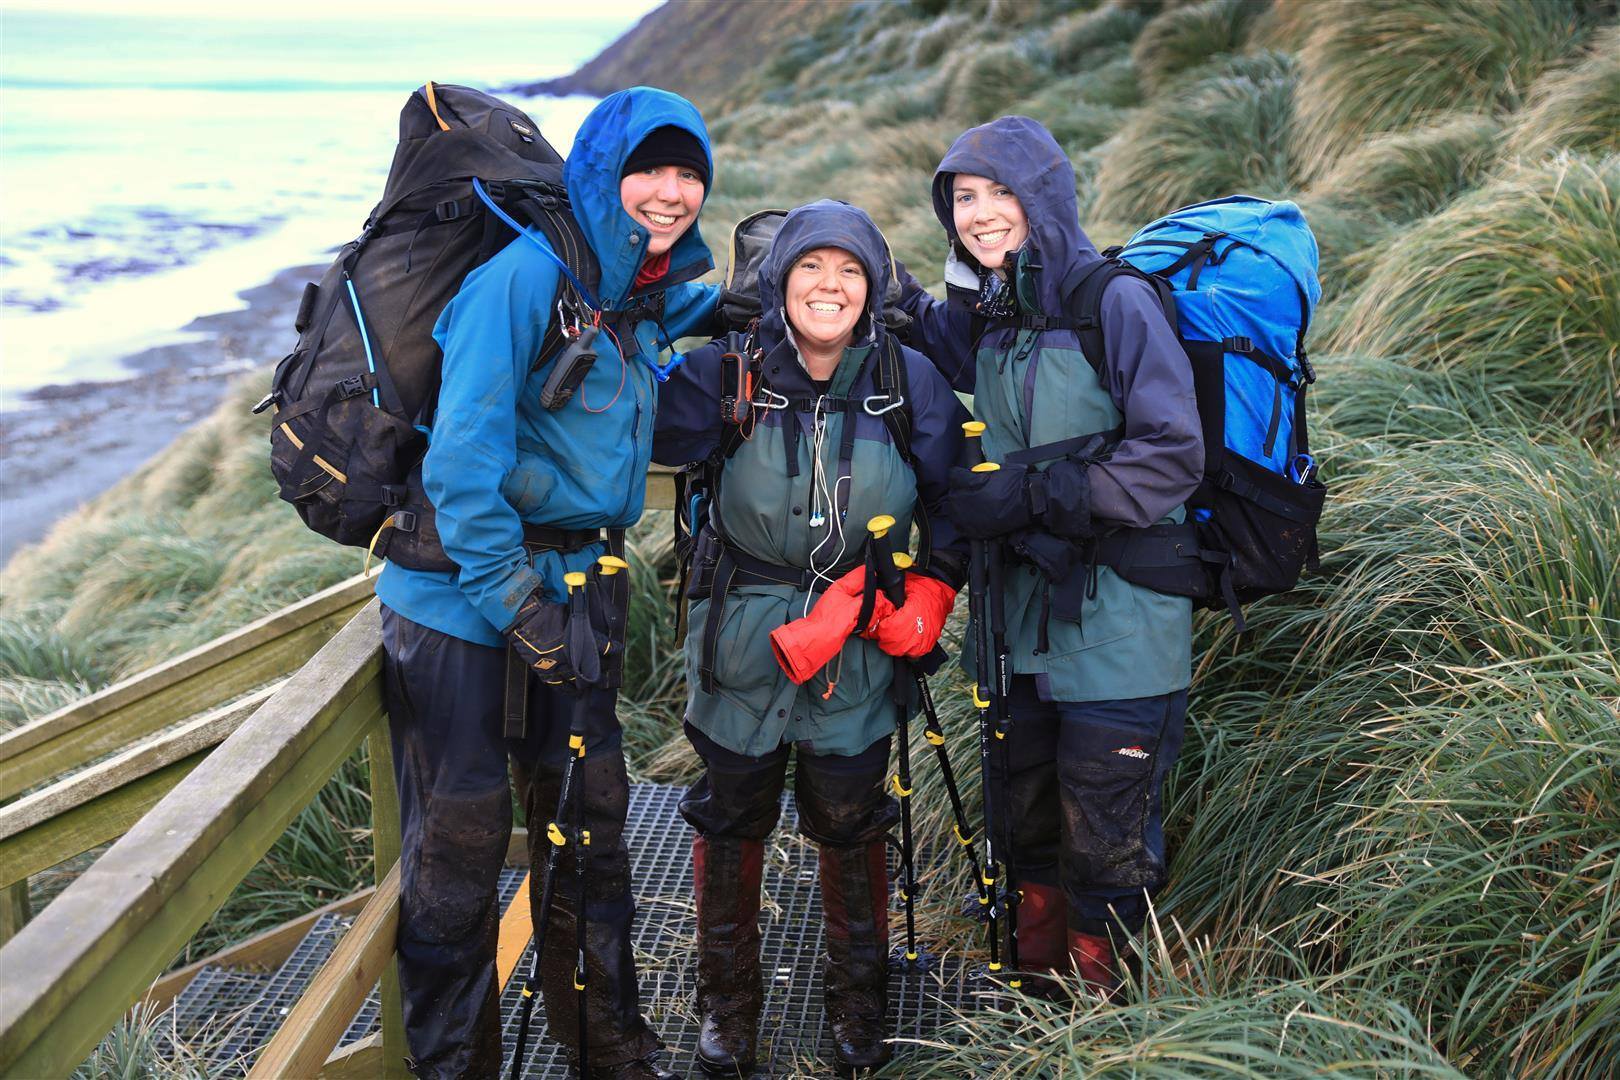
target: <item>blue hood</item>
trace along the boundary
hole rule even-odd
[[[883,299],[893,275],[892,257],[882,233],[864,210],[839,200],[822,200],[796,208],[786,216],[762,265],[758,279],[763,323],[767,338],[775,338],[782,332],[782,309],[786,278],[795,261],[808,251],[831,246],[850,252],[862,263],[868,278],[867,307],[854,329],[856,345],[871,337],[873,307]]]
[[[1026,116],[1005,116],[962,133],[950,147],[936,171],[933,186],[933,206],[959,257],[977,271],[982,270],[961,245],[955,229],[950,194],[951,177],[957,173],[983,176],[1005,184],[1018,198],[1029,220],[1030,236],[1019,256],[1021,266],[1033,272],[1037,298],[1044,313],[1062,312],[1066,281],[1073,282],[1086,267],[1102,258],[1079,224],[1075,173],[1068,157],[1045,127]]]
[[[634,221],[623,208],[619,193],[622,166],[636,146],[658,127],[675,126],[692,134],[701,144],[710,165],[710,182],[704,200],[713,187],[714,174],[712,149],[704,122],[696,107],[680,95],[640,85],[615,93],[602,100],[581,124],[565,166],[564,177],[574,215],[600,263],[601,275],[598,298],[606,309],[623,308],[642,263],[650,234]],[[713,268],[712,259],[695,222],[671,249],[669,282],[692,280]]]

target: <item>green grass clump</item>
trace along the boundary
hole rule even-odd
[[[1376,136],[1344,156],[1311,189],[1336,201],[1398,221],[1431,214],[1482,182],[1496,163],[1502,124],[1491,116],[1461,114],[1421,128]]]
[[[1533,87],[1527,105],[1513,118],[1506,153],[1526,158],[1543,156],[1564,149],[1600,154],[1620,153],[1620,26],[1614,26],[1595,35],[1589,57],[1573,67],[1544,75]]]
[[[1296,66],[1286,54],[1268,53],[1232,59],[1182,93],[1156,99],[1140,109],[1107,147],[1098,180],[1098,213],[1108,219],[1143,222],[1184,204],[1235,192],[1276,196],[1291,189],[1298,171],[1290,148]]]
[[[1053,75],[1044,56],[1030,46],[1009,42],[992,44],[952,55],[951,60],[956,69],[946,101],[949,115],[965,127],[990,121],[1006,113],[1014,103],[1040,90]]]
[[[1131,50],[1132,59],[1145,88],[1152,93],[1174,84],[1222,55],[1240,51],[1255,20],[1266,10],[1269,0],[1202,0],[1198,3],[1167,9],[1152,19],[1142,30]]]
[[[1126,52],[1147,23],[1144,13],[1116,4],[1108,4],[1089,11],[1075,12],[1056,21],[1044,32],[1043,39],[1052,56],[1054,67],[1061,72],[1083,72]]]
[[[1518,107],[1534,81],[1580,40],[1578,0],[1482,0],[1461,4],[1445,0],[1369,0],[1348,14],[1336,4],[1312,5],[1307,12],[1314,25],[1300,55],[1302,72],[1299,95],[1301,157],[1313,170],[1326,168],[1370,134],[1409,129],[1449,110],[1487,112]]]
[[[1516,170],[1416,226],[1381,250],[1364,287],[1335,318],[1327,343],[1330,350],[1406,358],[1410,364],[1444,370],[1466,369],[1491,376],[1498,392],[1514,395],[1538,408],[1541,422],[1579,429],[1597,424],[1613,429],[1620,420],[1620,156],[1597,160],[1571,156]]]

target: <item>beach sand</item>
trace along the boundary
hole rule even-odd
[[[240,293],[246,308],[199,317],[182,329],[197,336],[192,340],[145,350],[122,360],[132,374],[122,381],[48,385],[24,395],[25,407],[0,413],[0,565],[9,560],[19,547],[42,538],[57,521],[164,451],[175,438],[214,411],[235,376],[273,363],[291,349],[297,338],[291,326],[304,282],[317,279],[323,267],[311,266],[286,269],[265,283]]]

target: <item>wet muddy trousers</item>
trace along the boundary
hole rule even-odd
[[[382,608],[385,690],[401,813],[402,841],[398,963],[408,1044],[418,1077],[494,1077],[503,1071],[494,959],[500,913],[496,891],[511,832],[511,800],[506,770],[509,756],[530,827],[531,899],[537,916],[546,856],[545,826],[555,814],[572,707],[577,699],[535,681],[530,685],[528,731],[521,741],[503,737],[505,651],[442,634]],[[592,833],[585,900],[589,1058],[592,1069],[644,1058],[660,1044],[640,1016],[631,941],[634,906],[622,836],[629,794],[613,692],[595,690],[588,701],[587,756],[577,779],[584,796],[585,827]],[[580,902],[570,854],[561,868],[540,972],[550,1034],[572,1050],[578,1041],[574,973],[575,918]]]
[[[686,731],[707,768],[680,803],[682,814],[698,833],[693,850],[699,926],[696,1000],[701,1019],[699,1058],[707,1070],[719,1075],[744,1075],[757,1058],[757,1027],[762,1001],[758,921],[763,843],[777,823],[790,751],[788,745],[757,759],[726,750],[689,725]],[[795,794],[802,834],[817,844],[827,950],[823,963],[825,1006],[839,1064],[842,1069],[873,1067],[887,1060],[886,993],[888,944],[886,835],[898,819],[898,805],[884,793],[890,741],[887,737],[856,756],[817,755],[801,747],[796,755]]]
[[[1167,863],[1162,821],[1162,786],[1181,749],[1187,705],[1187,691],[1138,699],[1078,703],[1039,701],[1033,677],[1016,676],[1012,681],[1012,726],[1009,736],[1002,821],[1009,822],[1011,865],[1022,899],[1018,914],[1020,965],[1030,973],[1076,970],[1093,988],[1112,991],[1133,954],[1130,941],[1143,930],[1150,899],[1167,881]]]

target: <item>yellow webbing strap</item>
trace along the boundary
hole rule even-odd
[[[395,524],[395,515],[390,514],[383,522],[375,532],[368,545],[363,562],[362,577],[369,577],[369,566],[374,554],[377,543],[384,531]]]
[[[437,106],[433,83],[429,80],[425,85],[426,99],[430,109],[441,130],[450,131],[450,127],[440,115]]]

